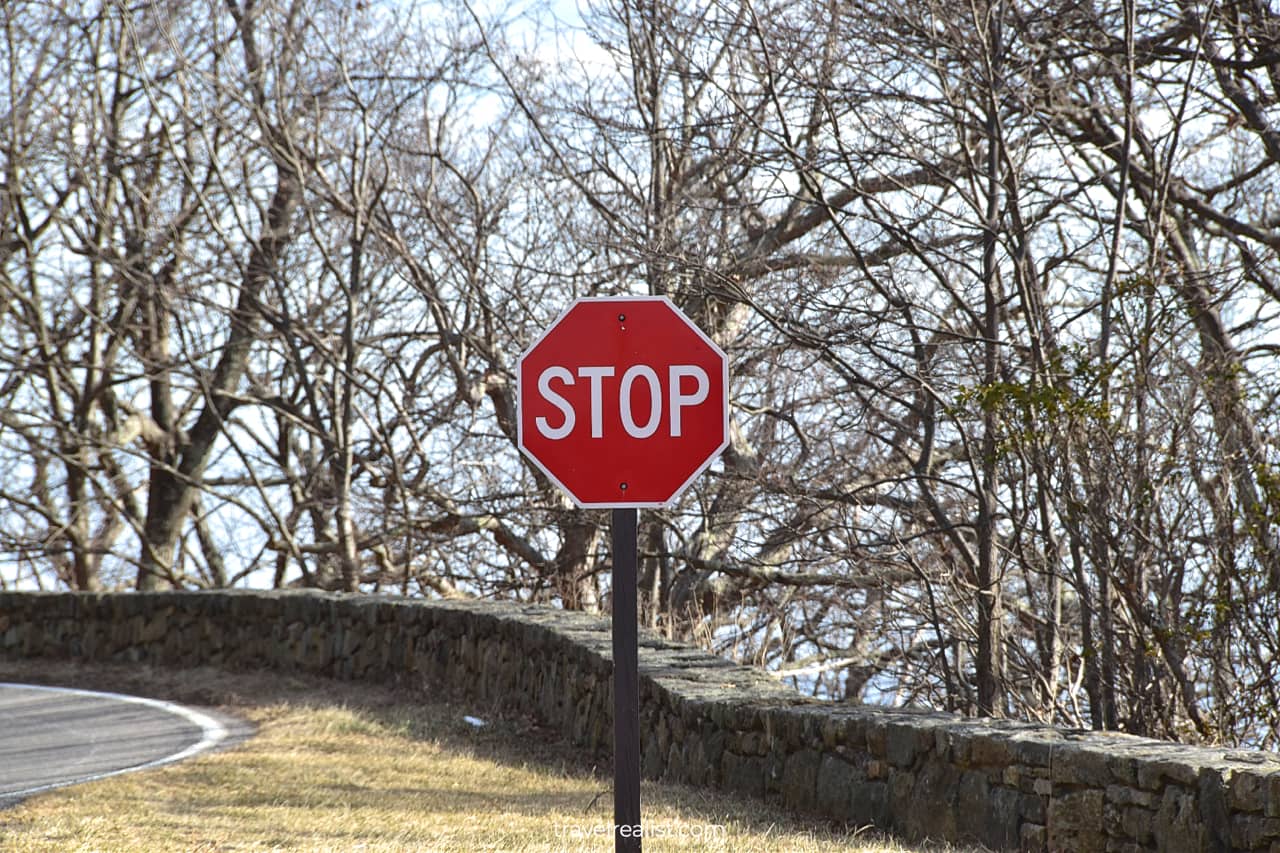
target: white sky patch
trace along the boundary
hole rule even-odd
[[[472,7],[482,22],[505,20],[510,22],[506,34],[511,44],[530,58],[547,68],[560,69],[567,64],[575,66],[578,73],[586,72],[589,77],[597,73],[614,73],[619,69],[614,56],[594,41],[588,32],[584,19],[584,6],[576,0],[557,0],[516,4],[495,0],[473,0]]]

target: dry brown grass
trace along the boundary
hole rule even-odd
[[[595,766],[529,720],[496,716],[491,710],[389,689],[270,675],[80,667],[0,663],[0,680],[29,680],[127,692],[211,706],[251,721],[257,735],[233,748],[178,765],[50,792],[0,814],[0,849],[7,851],[438,851],[442,852],[612,850],[612,838],[604,833],[611,818],[610,766]],[[642,793],[646,826],[668,834],[645,839],[645,851],[913,851],[854,829],[800,821],[764,804],[675,785],[645,783]],[[478,729],[463,721],[464,714],[485,718],[488,724]]]

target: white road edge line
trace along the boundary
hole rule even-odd
[[[16,791],[3,792],[0,799],[20,798],[55,789],[150,769],[180,761],[215,747],[229,736],[227,729],[215,719],[198,711],[169,702],[109,692],[17,683],[0,682],[0,687],[94,697],[102,697],[155,708],[183,718],[200,728],[202,736],[199,741],[173,754],[129,767],[79,777],[72,779]]]

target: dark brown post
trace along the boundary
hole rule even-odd
[[[622,508],[612,510],[612,539],[613,561],[612,590],[612,646],[614,665],[614,828],[616,853],[638,853],[641,849],[640,763],[637,609],[637,541],[638,509]]]

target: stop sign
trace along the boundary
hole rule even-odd
[[[652,507],[669,505],[728,445],[728,365],[726,355],[666,297],[579,298],[519,358],[517,370],[519,448],[581,507]]]

